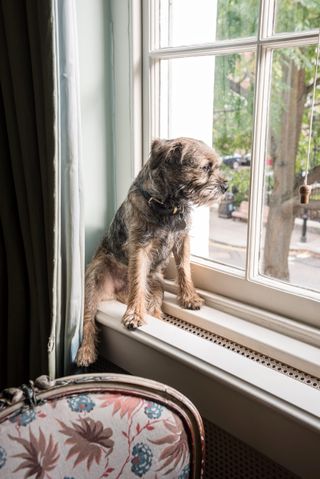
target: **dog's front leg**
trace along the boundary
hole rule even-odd
[[[175,244],[173,248],[173,252],[177,268],[177,276],[179,290],[178,299],[181,306],[186,309],[199,310],[204,300],[196,292],[191,278],[190,255],[190,243],[189,236],[185,233]]]
[[[145,323],[144,318],[146,311],[147,278],[150,270],[150,256],[151,244],[144,246],[136,246],[135,249],[130,251],[129,258],[128,273],[129,289],[129,293],[127,309],[122,319],[122,323],[129,329],[135,329]]]

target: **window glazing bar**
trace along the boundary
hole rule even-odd
[[[301,32],[286,34],[287,33],[270,36],[266,36],[261,39],[260,40],[254,37],[250,37],[239,40],[231,40],[212,43],[162,48],[156,49],[149,52],[150,59],[167,59],[183,57],[210,55],[214,54],[219,55],[233,53],[238,53],[250,51],[254,51],[258,45],[259,46],[274,48],[301,46],[316,44],[318,39],[318,30],[313,30],[311,31]]]

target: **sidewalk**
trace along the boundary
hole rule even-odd
[[[238,221],[231,219],[220,218],[218,215],[218,210],[215,208],[210,208],[210,237],[214,242],[228,245],[240,248],[245,248],[247,241],[247,223],[242,221]],[[301,242],[303,220],[297,217],[295,221],[295,226],[291,236],[290,250],[293,250],[301,252],[308,252],[313,254],[320,255],[320,223],[315,221],[307,220],[307,227],[306,242]],[[262,238],[265,236],[263,231]]]

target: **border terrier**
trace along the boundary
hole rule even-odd
[[[177,266],[178,298],[180,304],[184,309],[199,310],[203,300],[196,292],[191,278],[189,238],[188,234],[191,223],[191,206],[208,205],[225,193],[228,187],[227,183],[219,171],[219,159],[214,150],[201,141],[189,138],[180,138],[171,140],[163,140],[157,139],[153,141],[149,160],[145,164],[129,189],[128,196],[117,211],[108,231],[103,239],[86,271],[85,286],[85,304],[83,322],[83,340],[77,354],[77,366],[87,366],[96,360],[96,337],[95,316],[99,301],[116,299],[128,305],[121,322],[129,329],[134,329],[144,324],[144,317],[146,313],[161,319],[161,307],[163,298],[162,275],[172,251]]]

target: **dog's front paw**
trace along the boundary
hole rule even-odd
[[[178,296],[179,303],[184,309],[197,310],[199,310],[204,302],[203,298],[202,298],[196,293],[192,294],[194,295],[182,296]]]
[[[142,316],[139,314],[135,312],[126,312],[123,317],[122,319],[122,323],[126,328],[131,330],[136,329],[140,326],[141,326],[146,323],[145,322]]]
[[[163,319],[163,314],[162,310],[158,308],[153,308],[155,309],[148,314],[150,314],[154,317],[158,319]]]
[[[96,346],[89,344],[91,345],[82,345],[79,349],[77,353],[76,362],[79,368],[80,367],[87,367],[91,364],[95,362],[97,358],[95,347]]]

